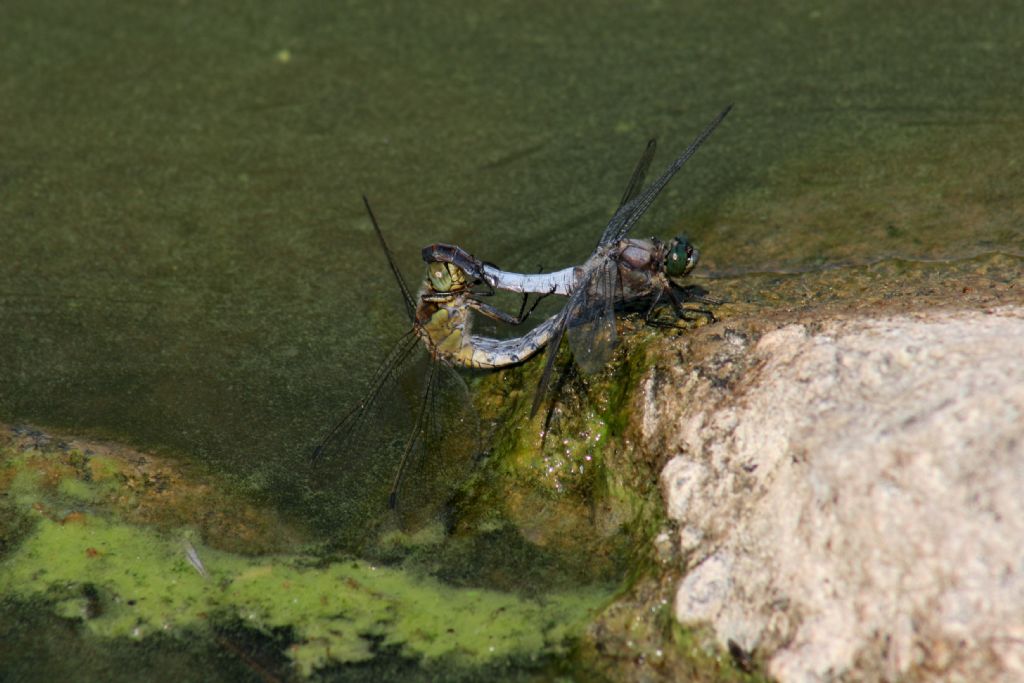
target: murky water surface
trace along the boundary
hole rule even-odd
[[[306,458],[325,428],[352,402],[405,323],[398,293],[363,212],[359,194],[368,193],[408,280],[422,278],[419,248],[433,241],[455,242],[506,268],[558,268],[586,258],[649,136],[659,137],[659,169],[726,103],[736,109],[637,227],[635,236],[687,233],[703,250],[698,277],[713,292],[716,278],[819,270],[896,259],[958,261],[995,253],[1024,258],[1024,125],[1018,67],[1024,60],[1024,12],[1018,3],[933,3],[916,9],[901,3],[525,3],[390,5],[374,1],[308,5],[256,1],[227,7],[186,1],[164,6],[111,1],[91,6],[56,1],[4,3],[0,17],[0,421],[30,423],[135,445],[199,469],[304,528],[312,542],[359,555],[371,542],[389,482],[345,486],[344,471],[311,471]],[[510,591],[542,591],[564,567],[521,540],[500,539],[448,554],[441,570]],[[54,633],[50,620],[33,617],[21,634]],[[502,562],[522,569],[495,580]]]

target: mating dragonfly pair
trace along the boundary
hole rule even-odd
[[[428,477],[457,470],[478,452],[479,424],[465,383],[455,368],[495,369],[521,363],[548,346],[546,365],[534,397],[530,415],[535,414],[544,399],[562,339],[567,336],[574,360],[585,373],[594,373],[609,361],[616,341],[615,306],[649,298],[648,314],[666,297],[679,317],[703,316],[714,319],[708,310],[683,307],[684,302],[714,303],[672,281],[691,272],[700,253],[684,236],[666,242],[656,239],[631,239],[626,237],[665,186],[713,132],[732,108],[728,107],[715,117],[658,179],[640,191],[656,149],[651,140],[635,168],[616,212],[607,224],[593,253],[582,265],[551,273],[531,275],[504,271],[453,245],[435,244],[422,249],[428,275],[416,299],[410,293],[365,196],[364,203],[389,264],[401,290],[411,329],[400,339],[377,370],[364,397],[344,415],[316,447],[312,458],[386,456],[390,445],[395,451],[394,433],[380,427],[391,412],[405,417],[406,430],[389,495],[389,507],[399,507],[403,481],[412,474]],[[525,306],[530,293],[543,297],[553,295],[568,297],[562,309],[522,336],[502,340],[473,334],[471,324],[474,312],[504,323],[520,324],[530,313]],[[495,288],[524,294],[519,314],[514,316],[484,302],[481,297],[492,294]],[[411,389],[419,404],[405,403]]]

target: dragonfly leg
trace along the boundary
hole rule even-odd
[[[706,296],[706,290],[698,285],[692,285],[684,287],[680,286],[675,283],[670,281],[671,285],[677,290],[678,295],[682,297],[684,301],[702,303],[711,306],[716,306],[724,303],[722,300]]]
[[[703,317],[709,324],[718,321],[714,314],[710,309],[702,308],[688,308],[683,305],[683,300],[678,293],[671,286],[663,290],[669,295],[678,318],[687,321],[691,321]],[[718,303],[711,299],[706,299],[695,295],[693,296],[687,296],[687,300],[696,301],[703,303]]]
[[[652,320],[654,311],[661,300],[661,298],[665,290],[663,288],[657,290],[653,296],[652,300],[644,317],[644,322],[649,324]]]
[[[481,286],[486,289],[471,289],[473,296],[484,296],[488,297],[493,296],[497,293],[495,289],[488,281],[484,280],[478,284],[473,286],[477,287]]]
[[[526,306],[528,298],[528,293],[524,291],[521,307],[518,315],[520,323],[526,320],[529,316],[534,311],[541,301],[555,292],[554,286],[550,291],[539,295],[527,312],[526,310]],[[543,273],[543,265],[538,265],[537,273]]]
[[[533,304],[528,310],[525,310],[529,294],[528,293],[524,293],[519,315],[519,321],[520,323],[526,320],[533,312],[540,303],[541,301],[554,293],[556,289],[552,288],[550,291],[538,295]]]
[[[545,417],[543,428],[541,432],[541,451],[543,452],[546,442],[547,437],[552,428],[553,424],[557,424],[555,417],[556,411],[560,398],[565,396],[565,387],[570,381],[574,382],[579,376],[579,372],[575,363],[570,362],[563,367],[553,388],[553,397],[548,406]],[[580,392],[586,392],[586,386],[585,383],[580,386]]]
[[[539,295],[528,311],[526,308],[528,294],[524,293],[521,306],[518,314],[514,316],[496,307],[472,298],[466,299],[469,306],[483,315],[492,319],[512,325],[518,325],[525,321],[537,306],[543,298],[549,296],[551,292]]]

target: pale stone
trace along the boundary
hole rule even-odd
[[[989,312],[938,312],[880,319],[837,320],[809,326],[791,325],[765,333],[752,347],[726,338],[720,362],[742,364],[734,384],[723,389],[685,366],[644,386],[641,431],[647,444],[674,454],[661,476],[670,517],[678,522],[687,571],[674,604],[680,622],[709,622],[723,646],[731,639],[768,657],[770,673],[785,682],[824,681],[844,676],[893,680],[910,671],[927,680],[1024,680],[1024,308],[1004,308]]]

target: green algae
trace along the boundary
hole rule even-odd
[[[60,481],[58,490],[63,495],[80,500],[84,502],[93,502],[100,494],[96,492],[94,487],[80,480],[71,478],[65,478]]]
[[[608,596],[600,589],[557,592],[530,599],[495,590],[454,587],[420,572],[353,559],[327,561],[304,552],[250,557],[201,544],[193,530],[131,525],[95,503],[104,500],[111,479],[89,480],[72,467],[43,469],[39,460],[60,455],[0,446],[0,466],[10,503],[30,520],[29,528],[0,563],[0,596],[21,603],[40,601],[61,618],[79,620],[91,637],[142,640],[158,635],[189,639],[209,637],[221,625],[238,622],[259,633],[291,633],[284,653],[303,676],[325,667],[365,663],[384,650],[427,667],[443,666],[469,670],[515,660],[566,654],[581,627]],[[431,545],[439,541],[436,528],[406,540],[390,537],[388,544]],[[189,558],[189,549],[202,561],[202,572]]]
[[[53,600],[55,613],[83,619],[88,630],[97,636],[143,638],[153,633],[188,632],[233,617],[260,631],[290,627],[296,640],[286,652],[304,674],[332,663],[352,663],[371,659],[378,643],[397,648],[402,656],[427,661],[445,659],[454,666],[473,667],[510,657],[565,652],[567,638],[604,596],[574,593],[550,596],[540,601],[527,601],[495,591],[450,588],[433,579],[353,560],[312,567],[312,557],[242,558],[201,546],[195,547],[210,575],[207,580],[189,564],[180,540],[91,516],[85,525],[62,525],[44,518],[1,567],[0,592],[23,601],[43,597]],[[104,596],[102,607],[91,617],[81,586],[91,585]]]
[[[559,568],[554,579],[565,583],[601,580],[622,589],[638,550],[648,545],[659,520],[656,463],[635,461],[641,452],[632,445],[630,417],[635,388],[648,368],[646,346],[651,334],[630,331],[632,316],[623,318],[623,341],[608,368],[585,379],[574,373],[567,348],[561,351],[560,369],[538,415],[531,418],[528,411],[543,365],[532,364],[488,376],[477,383],[475,392],[483,422],[498,425],[489,439],[493,449],[463,487],[455,505],[456,534],[497,534],[511,528],[517,536],[538,549]]]

